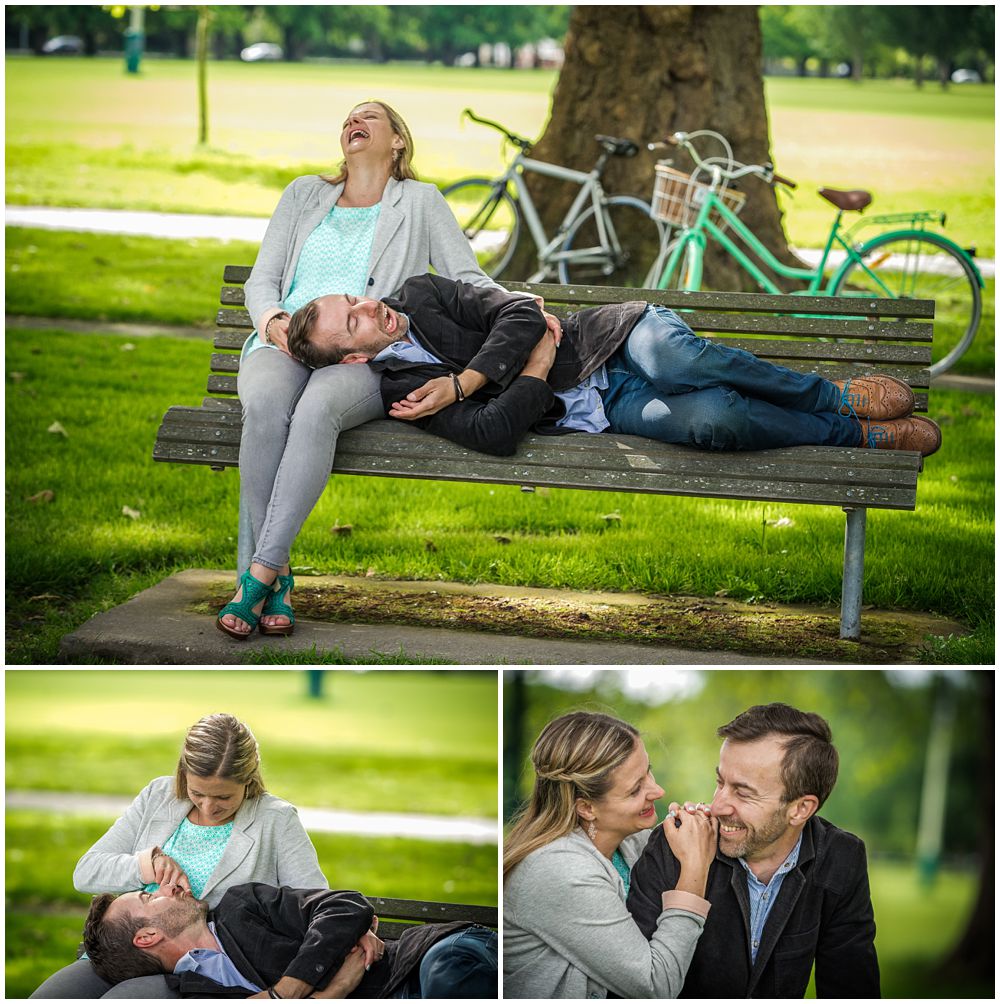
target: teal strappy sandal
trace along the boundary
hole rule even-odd
[[[242,589],[242,599],[238,601],[231,601],[224,606],[219,613],[216,622],[217,628],[236,640],[246,640],[257,626],[261,615],[254,612],[253,608],[272,593],[272,585],[264,583],[254,577],[248,570],[239,578]],[[229,627],[222,622],[221,617],[231,613],[249,625],[251,629],[247,632],[240,632]]]
[[[277,588],[272,587],[261,613],[261,617],[266,615],[273,616],[286,616],[290,622],[286,625],[270,626],[262,622],[258,625],[260,633],[264,635],[272,635],[291,636],[294,630],[295,616],[292,607],[286,602],[287,598],[294,586],[293,575],[279,575],[277,579]]]

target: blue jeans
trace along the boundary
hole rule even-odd
[[[815,374],[804,374],[761,360],[750,353],[697,337],[677,313],[666,308],[650,305],[618,351],[607,362],[609,386],[602,394],[605,410],[613,432],[641,435],[667,442],[712,450],[751,450],[800,445],[860,445],[862,434],[859,420],[839,413],[842,392],[831,382]]]
[[[498,937],[496,932],[480,927],[470,927],[451,934],[434,944],[425,954],[416,973],[392,997],[400,999],[495,999],[499,997],[498,974]]]

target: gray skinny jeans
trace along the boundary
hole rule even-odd
[[[289,562],[291,545],[321,495],[330,474],[339,433],[385,415],[382,404],[379,377],[365,364],[335,365],[313,370],[274,348],[261,348],[249,354],[241,364],[237,383],[243,418],[240,454],[241,512],[248,512],[255,543],[253,561],[277,571]]]

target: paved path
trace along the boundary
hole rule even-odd
[[[625,642],[535,638],[474,631],[386,624],[330,623],[301,619],[291,638],[255,635],[239,643],[215,629],[212,615],[190,613],[188,607],[213,590],[232,588],[236,573],[191,569],[172,575],[115,608],[92,617],[61,640],[59,662],[98,657],[128,664],[153,665],[234,665],[268,649],[284,653],[339,652],[356,661],[376,655],[391,659],[439,660],[465,666],[508,665],[556,665],[561,666],[819,664],[821,660],[680,649],[676,646],[632,644]],[[431,584],[404,583],[407,592],[424,588],[465,594],[549,597],[560,595],[559,591],[487,584],[480,586],[436,582]],[[572,591],[574,600],[628,604],[649,600],[627,594],[594,594]],[[308,580],[315,585],[352,580],[323,576]],[[392,583],[380,582],[378,588],[396,588]]]
[[[6,225],[89,232],[118,233],[186,239],[192,238],[238,239],[257,243],[263,238],[268,218],[74,208],[5,206]],[[809,264],[818,263],[821,252],[815,249],[798,249],[794,252]],[[977,264],[985,278],[996,274],[994,260],[976,258]],[[845,252],[831,252],[830,263],[834,266],[844,259]]]
[[[498,825],[496,820],[392,813],[369,813],[298,807],[299,816],[306,830],[316,833],[338,833],[362,836],[398,836],[410,839],[444,842],[458,842],[485,845],[498,843]],[[64,792],[8,791],[6,795],[6,808],[119,817],[128,807],[133,799],[107,795]]]

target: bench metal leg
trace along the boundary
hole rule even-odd
[[[860,618],[861,614],[867,508],[845,507],[846,519],[840,638],[855,641],[860,640]]]
[[[241,480],[240,493],[237,568],[237,584],[240,577],[250,566],[255,549],[255,544],[249,510]]]

